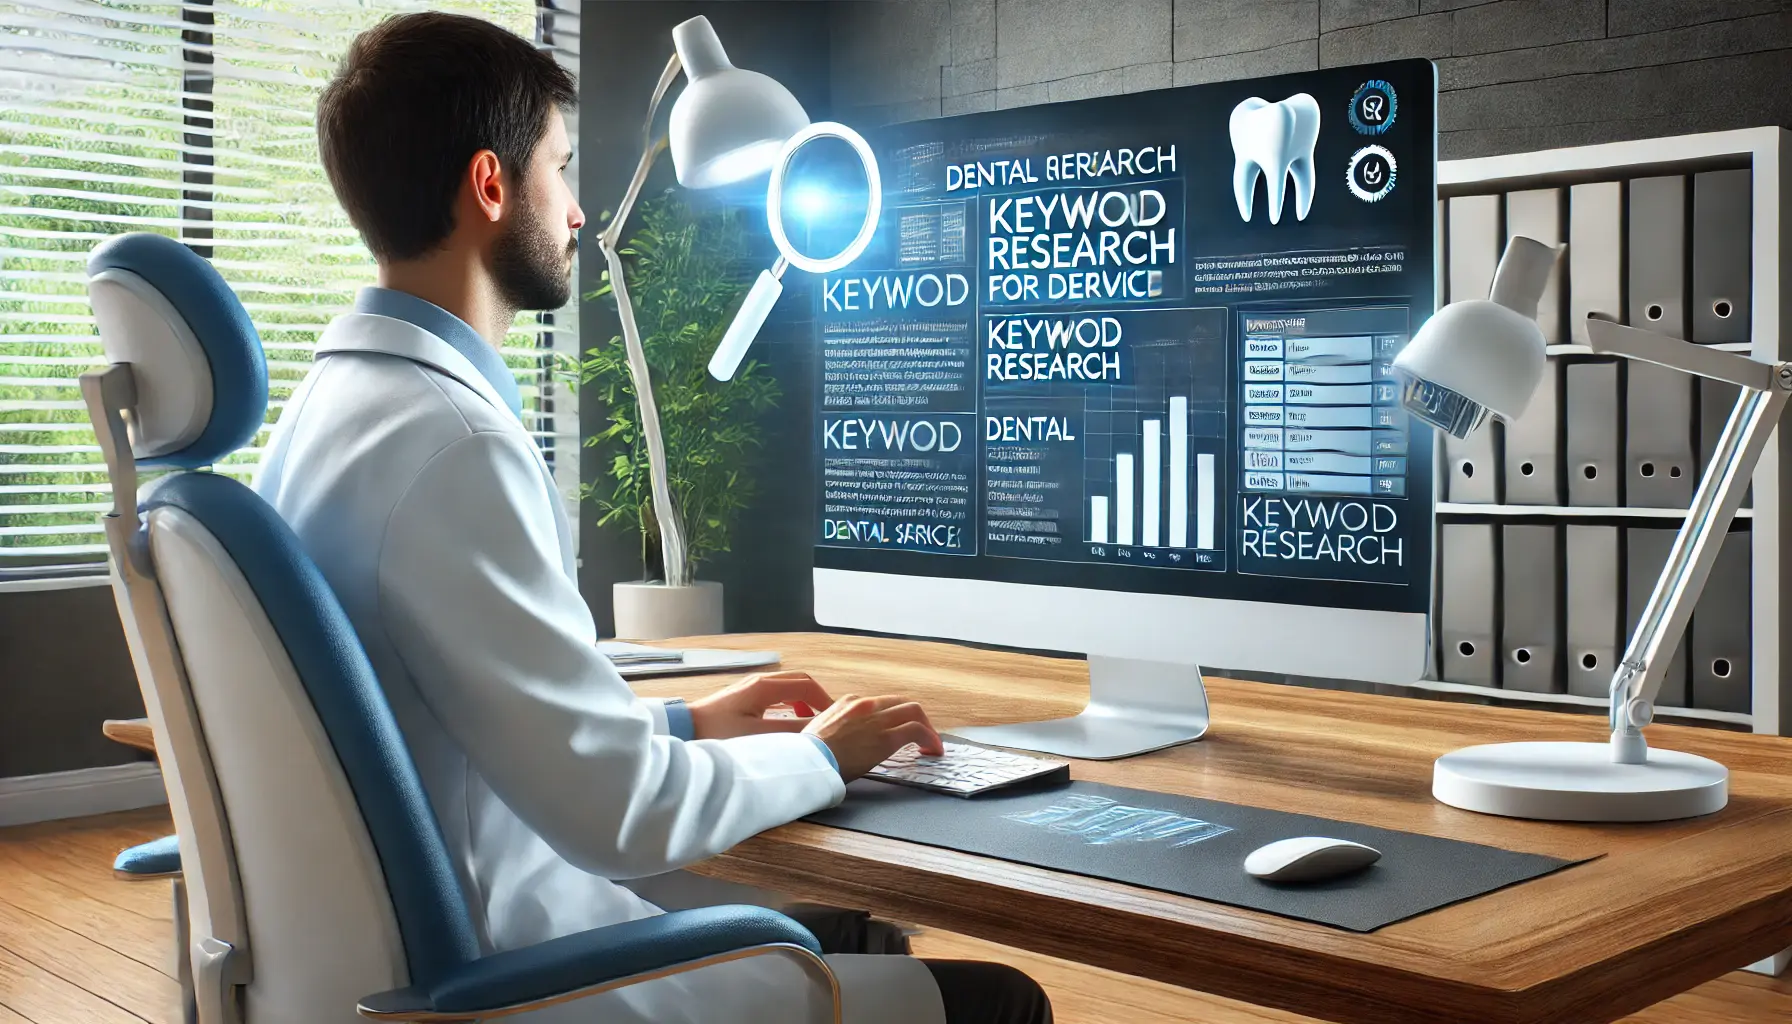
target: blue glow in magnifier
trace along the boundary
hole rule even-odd
[[[876,159],[867,142],[855,130],[836,122],[811,123],[788,139],[784,144],[772,169],[767,196],[768,227],[781,256],[770,269],[761,272],[707,365],[712,378],[723,381],[730,380],[783,290],[781,276],[789,264],[818,275],[842,269],[863,253],[875,232],[881,212],[881,186]],[[834,138],[849,144],[861,159],[866,176],[869,196],[865,217],[857,236],[838,254],[819,260],[796,251],[786,232],[784,222],[784,178],[796,154],[805,144],[820,138]],[[817,216],[827,198],[815,190],[801,190],[790,200],[801,217]]]

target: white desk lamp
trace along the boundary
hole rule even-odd
[[[669,490],[664,444],[648,367],[624,277],[619,250],[623,228],[659,155],[670,148],[678,182],[688,188],[705,189],[738,183],[776,169],[768,202],[773,234],[783,256],[771,272],[762,273],[718,348],[717,360],[725,350],[731,358],[709,364],[713,376],[729,379],[782,289],[777,280],[788,260],[804,267],[784,235],[773,198],[782,187],[782,173],[799,145],[816,138],[835,137],[849,141],[865,160],[872,198],[865,229],[843,255],[842,266],[861,253],[875,227],[880,193],[875,164],[863,139],[842,124],[812,123],[801,105],[785,87],[768,76],[732,66],[708,18],[698,16],[673,27],[674,51],[653,93],[643,134],[645,148],[621,204],[598,239],[616,298],[628,362],[648,452],[654,514],[658,524],[667,586],[689,585],[683,523]],[[670,112],[667,136],[653,137],[653,126],[660,104],[682,70],[689,81]]]
[[[1613,822],[1662,821],[1716,812],[1727,804],[1728,769],[1702,756],[1648,747],[1641,731],[1653,721],[1653,701],[1768,438],[1792,393],[1792,363],[1772,364],[1588,317],[1589,345],[1595,352],[1638,359],[1739,385],[1742,389],[1661,574],[1611,681],[1610,742],[1516,742],[1469,747],[1446,754],[1434,766],[1433,795],[1443,803],[1473,811],[1530,819]],[[1425,323],[1393,365],[1403,382],[1403,405],[1421,420],[1462,439],[1493,415],[1509,422],[1522,414],[1546,366],[1545,342],[1535,322],[1537,303],[1560,248],[1514,236],[1502,257],[1489,300],[1464,300],[1447,305]]]

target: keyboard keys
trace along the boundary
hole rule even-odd
[[[1007,751],[948,741],[943,743],[944,755],[925,755],[913,744],[903,748],[871,771],[871,775],[885,781],[922,788],[957,796],[971,796],[1024,781],[1040,780],[1053,776],[1069,779],[1068,764]]]

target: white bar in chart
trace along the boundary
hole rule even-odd
[[[1109,498],[1103,494],[1090,497],[1090,543],[1104,545],[1108,543],[1109,529]]]
[[[1215,549],[1214,530],[1216,499],[1215,474],[1215,456],[1210,453],[1199,453],[1197,457],[1197,501],[1198,515],[1196,548],[1206,550]]]
[[[1187,398],[1183,396],[1171,396],[1169,407],[1169,548],[1187,548],[1188,522],[1188,419]]]
[[[1115,543],[1122,546],[1134,545],[1134,456],[1130,453],[1117,453],[1115,459],[1115,488],[1116,492],[1114,521],[1116,529]]]
[[[1143,422],[1142,473],[1142,499],[1143,533],[1142,544],[1147,547],[1159,547],[1161,543],[1161,488],[1163,469],[1161,454],[1161,420],[1147,420]]]

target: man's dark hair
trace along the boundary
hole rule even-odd
[[[510,31],[473,17],[431,12],[391,17],[355,37],[338,70],[319,97],[316,120],[321,160],[336,196],[375,257],[384,261],[418,258],[440,245],[454,229],[453,204],[472,155],[490,148],[513,181],[519,183],[530,156],[545,134],[551,109],[571,109],[578,99],[574,77],[548,54]]]

